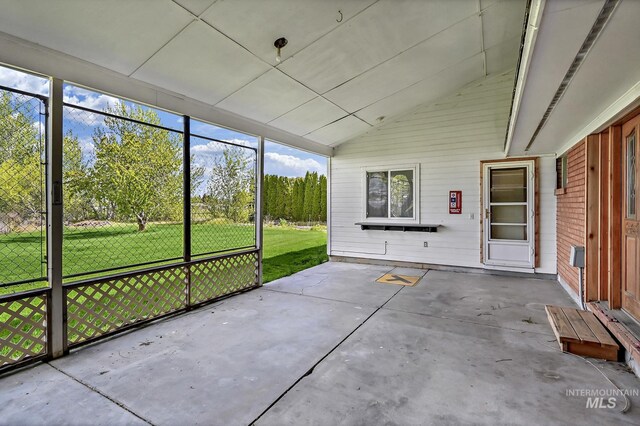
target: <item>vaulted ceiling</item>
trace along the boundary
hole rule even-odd
[[[526,2],[522,0],[252,0],[117,0],[95,1],[67,0],[45,1],[30,0],[12,1],[0,0],[0,31],[95,64],[134,79],[148,83],[324,145],[333,146],[367,131],[388,118],[446,95],[479,78],[514,67],[518,57]],[[276,62],[275,39],[285,36],[288,40],[280,63]]]

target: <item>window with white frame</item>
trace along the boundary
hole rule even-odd
[[[373,220],[378,219],[400,219],[414,221],[418,219],[417,206],[417,188],[418,184],[417,166],[388,169],[365,169],[365,218]]]

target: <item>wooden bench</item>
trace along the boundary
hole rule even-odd
[[[545,308],[554,333],[563,352],[568,352],[583,356],[598,358],[617,362],[619,346],[593,313],[573,308],[546,305]]]

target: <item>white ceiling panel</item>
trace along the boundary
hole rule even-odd
[[[297,135],[304,135],[322,127],[347,115],[345,111],[332,103],[321,97],[318,97],[308,102],[272,121],[268,124]]]
[[[275,60],[276,51],[273,44],[275,40],[283,36],[287,38],[289,44],[281,51],[282,60],[289,58],[322,36],[340,25],[339,20],[344,23],[376,0],[273,0],[265,1],[253,0],[251,1],[217,1],[201,18],[232,38],[265,61],[273,65],[278,64]]]
[[[224,109],[264,123],[268,122],[314,98],[316,94],[302,85],[276,69],[272,69],[215,105]]]
[[[481,19],[477,16],[473,16],[445,30],[386,62],[362,74],[325,94],[327,98],[349,112],[353,112],[373,103],[439,72],[467,58],[472,57],[481,52],[482,45],[478,35],[481,31]]]
[[[171,1],[142,0],[90,1],[58,0],[54,1],[20,0],[21,1],[4,2],[0,9],[0,30],[13,35],[128,75],[168,41],[191,21],[192,15]]]
[[[279,66],[282,70],[318,93],[322,94],[394,56],[463,19],[477,12],[477,3],[472,1],[448,1],[382,0],[361,13],[346,24],[337,28]]]
[[[521,36],[523,27],[526,2],[522,0],[500,0],[482,12],[484,49],[488,49],[515,37]]]
[[[492,6],[493,5],[500,1],[501,0],[480,0],[480,3],[481,9],[485,9]]]
[[[171,0],[179,4],[186,9],[195,15],[198,16],[208,9],[211,5],[218,0]]]
[[[501,72],[507,69],[515,67],[518,59],[521,40],[521,36],[516,36],[511,39],[496,45],[486,50],[487,74],[492,74]]]
[[[347,116],[339,120],[312,132],[304,136],[307,138],[325,145],[335,145],[357,135],[365,132],[372,127],[370,125],[355,117],[351,116]]]
[[[155,55],[133,75],[133,77],[154,84],[208,103],[215,104],[250,82],[260,75],[267,71],[270,67],[226,37],[202,22],[195,21]]]
[[[373,104],[357,112],[356,115],[371,124],[377,125],[381,122],[380,117],[386,118],[396,116],[420,105],[435,101],[478,79],[484,77],[483,62],[483,55],[479,54],[474,57],[465,60],[443,71],[437,75],[422,81]]]

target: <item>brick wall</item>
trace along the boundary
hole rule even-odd
[[[575,245],[585,246],[585,238],[586,216],[585,210],[586,202],[586,171],[585,167],[586,157],[585,142],[581,141],[568,151],[568,175],[566,192],[557,194],[557,268],[559,276],[578,293],[578,269],[573,267],[569,266],[569,260],[570,246]]]

